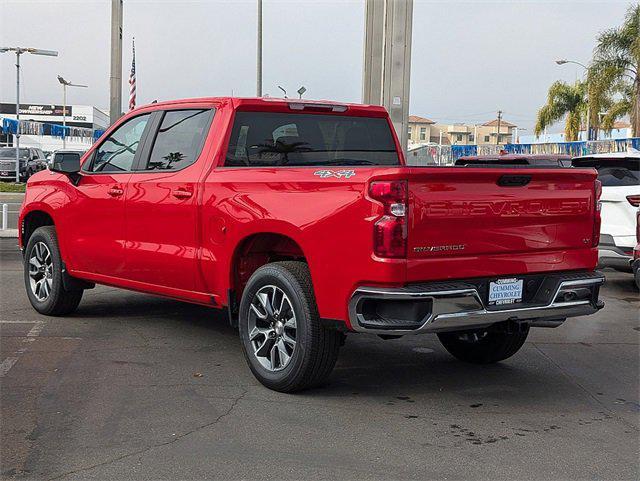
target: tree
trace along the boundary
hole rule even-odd
[[[565,140],[572,141],[578,140],[581,126],[587,115],[586,82],[577,81],[573,86],[562,81],[556,81],[550,87],[548,92],[546,104],[538,111],[536,124],[534,131],[537,136],[541,134],[545,128],[561,120],[566,114],[565,133]]]
[[[640,78],[639,74],[640,56],[640,3],[629,7],[622,26],[606,30],[599,34],[592,61],[588,70],[587,82],[589,86],[588,96],[591,107],[591,121],[593,126],[598,124],[598,114],[606,104],[605,98],[614,98],[608,107],[602,121],[602,126],[609,131],[612,127],[614,121],[629,114],[634,136],[640,136]]]

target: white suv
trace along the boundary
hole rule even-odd
[[[636,242],[636,212],[640,204],[640,151],[618,153],[596,154],[574,158],[571,163],[576,167],[595,167],[598,172],[598,178],[602,183],[602,209],[601,214],[602,222],[599,249],[599,264],[604,267],[611,267],[618,270],[631,271],[630,262]]]

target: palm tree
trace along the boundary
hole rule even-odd
[[[536,136],[543,132],[545,128],[561,120],[566,114],[565,131],[565,139],[568,141],[574,141],[578,139],[581,126],[586,118],[587,107],[586,90],[586,83],[579,81],[572,85],[566,83],[562,81],[556,81],[549,88],[546,104],[538,111],[536,124],[534,131]]]
[[[591,119],[593,126],[598,124],[598,113],[604,105],[602,100],[613,96],[615,100],[611,102],[603,119],[603,128],[611,130],[614,121],[626,115],[630,117],[634,136],[640,136],[640,78],[639,74],[640,56],[640,4],[630,6],[626,14],[624,23],[619,27],[606,30],[599,34],[593,58],[588,71],[589,101],[592,106],[591,113]]]

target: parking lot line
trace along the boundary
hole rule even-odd
[[[31,343],[40,335],[45,323],[42,321],[4,321],[0,321],[1,324],[8,324],[33,323],[34,325],[28,332],[23,340],[23,343]],[[14,356],[4,359],[0,365],[0,378],[4,377],[18,361],[20,356],[27,351],[27,347],[25,346],[15,351]]]
[[[4,377],[18,360],[18,357],[11,357],[6,359],[0,363],[0,378]]]
[[[0,320],[0,324],[36,324],[41,322],[43,321],[29,320]]]

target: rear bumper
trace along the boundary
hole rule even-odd
[[[630,271],[630,262],[632,259],[632,247],[617,246],[612,236],[603,234],[601,237],[601,241],[598,247],[598,265],[601,267],[610,267],[619,270]]]
[[[603,307],[603,303],[598,300],[599,288],[604,282],[604,277],[598,272],[573,273],[530,276],[521,276],[532,292],[525,296],[522,303],[499,307],[486,305],[486,286],[490,279],[478,279],[463,281],[412,285],[400,288],[360,287],[354,291],[349,304],[349,315],[352,330],[387,335],[397,335],[452,331],[479,328],[506,321],[526,322],[534,326],[547,327],[558,326],[565,318],[593,314]]]

